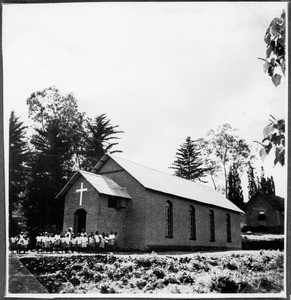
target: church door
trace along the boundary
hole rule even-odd
[[[78,209],[74,214],[74,233],[81,233],[83,230],[83,228],[86,232],[86,218],[87,212],[83,209]]]

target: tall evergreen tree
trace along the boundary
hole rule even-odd
[[[248,198],[251,199],[258,190],[258,188],[256,182],[254,171],[254,167],[253,167],[250,162],[249,164],[247,173],[248,177]]]
[[[230,168],[228,175],[228,186],[227,195],[226,193],[227,198],[237,206],[242,209],[244,208],[244,202],[243,193],[242,189],[240,176],[238,170],[238,166],[234,163]]]
[[[10,116],[9,125],[9,235],[15,235],[20,228],[18,223],[20,223],[20,226],[25,226],[24,214],[23,209],[23,202],[25,191],[25,187],[27,180],[27,172],[26,163],[28,159],[28,151],[27,144],[25,138],[25,134],[26,126],[19,119],[19,117],[16,117],[14,111],[12,111]]]
[[[81,167],[86,170],[90,171],[102,157],[102,156],[107,153],[114,154],[112,153],[122,152],[121,150],[113,149],[119,143],[115,141],[119,139],[116,135],[124,132],[116,129],[120,126],[118,125],[112,125],[110,120],[105,114],[101,114],[97,116],[92,120],[90,119],[86,119],[86,129],[84,141],[85,145],[84,150],[83,161]]]
[[[197,179],[200,180],[207,175],[209,168],[203,168],[203,162],[201,154],[201,147],[197,140],[191,140],[191,137],[187,137],[186,142],[182,144],[176,153],[176,158],[172,165],[174,165],[171,168],[175,170],[175,175],[193,181]]]
[[[270,177],[265,178],[265,174],[264,169],[265,168],[261,167],[261,175],[259,179],[258,177],[258,190],[264,193],[273,194],[275,195],[275,185],[274,180],[272,176],[269,178]]]
[[[69,151],[70,145],[66,135],[61,129],[59,120],[53,120],[46,123],[44,129],[36,129],[36,134],[33,135],[30,142],[33,146],[33,154],[29,164],[30,168],[30,174],[29,191],[27,197],[27,201],[28,223],[31,229],[35,228],[51,230],[55,229],[59,231],[62,227],[63,207],[63,202],[55,197],[69,179],[66,167],[71,158]]]

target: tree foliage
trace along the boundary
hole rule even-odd
[[[14,111],[12,111],[10,116],[9,123],[9,234],[16,234],[17,230],[24,228],[19,228],[19,224],[20,225],[24,226],[23,222],[24,214],[22,205],[25,193],[25,189],[27,181],[27,168],[26,164],[28,160],[28,150],[25,136],[26,130],[26,126],[24,126],[23,122],[19,120],[19,117],[16,117]]]
[[[82,164],[81,163],[82,168],[90,171],[102,157],[102,156],[107,153],[114,154],[112,153],[122,152],[121,150],[113,149],[119,143],[115,141],[119,139],[116,135],[124,132],[116,129],[120,126],[118,125],[112,125],[106,114],[100,114],[92,120],[88,118],[86,120],[86,131],[84,137],[84,144],[85,142],[84,153],[85,153]]]
[[[264,71],[268,73],[276,87],[280,84],[282,75],[285,75],[285,58],[286,20],[286,16],[285,11],[283,11],[280,18],[274,18],[268,28],[265,35],[264,39],[267,45],[266,55],[266,59],[260,58],[265,61],[264,67]],[[285,163],[285,120],[283,119],[276,120],[272,115],[271,122],[264,129],[264,137],[261,145],[263,146],[260,151],[260,155],[263,161],[273,147],[275,150],[275,155],[274,166],[279,162],[283,166]]]
[[[228,177],[227,179],[228,183],[227,188],[226,197],[237,206],[242,209],[244,208],[244,201],[242,188],[241,183],[240,175],[238,171],[238,167],[235,162],[230,168],[228,173]]]
[[[270,177],[265,178],[264,168],[262,166],[261,171],[261,175],[259,179],[258,177],[258,191],[260,191],[267,194],[271,194],[275,195],[275,185],[274,180],[272,176],[269,178]]]
[[[176,158],[173,163],[171,168],[175,170],[175,175],[179,177],[194,181],[196,179],[200,180],[207,175],[208,168],[203,167],[203,162],[201,154],[201,149],[200,145],[198,141],[191,140],[191,137],[187,137],[185,143],[182,144],[176,153]]]
[[[273,116],[271,116],[270,123],[264,128],[263,133],[264,138],[263,138],[262,142],[256,142],[260,144],[262,147],[260,150],[260,156],[263,161],[268,154],[269,154],[272,149],[274,149],[275,153],[274,166],[275,164],[280,163],[283,167],[285,163],[285,120],[283,119],[276,120]]]
[[[61,230],[63,221],[63,199],[54,199],[72,175],[76,169],[82,168],[90,171],[102,156],[107,152],[112,153],[121,151],[112,149],[119,143],[112,141],[119,138],[115,136],[123,131],[117,130],[118,125],[113,126],[105,114],[98,115],[94,120],[86,118],[85,114],[78,111],[77,99],[71,93],[66,95],[61,95],[58,89],[57,90],[54,86],[31,94],[27,101],[33,133],[29,141],[31,156],[28,164],[29,168],[29,177],[25,205],[27,215],[28,225],[30,229],[45,230]]]
[[[82,138],[84,130],[83,126],[85,114],[78,111],[77,99],[70,93],[66,95],[61,95],[58,89],[54,87],[50,87],[41,91],[35,92],[27,99],[27,103],[29,111],[29,116],[33,123],[33,128],[45,130],[49,124],[54,120],[58,120],[58,125],[67,138],[70,144],[69,153],[75,161],[73,162],[78,168],[78,157],[82,149]]]
[[[224,189],[225,193],[228,189],[228,180],[227,182],[228,171],[231,165],[235,164],[240,174],[244,169],[251,158],[250,149],[248,145],[244,140],[239,137],[236,129],[233,129],[229,123],[223,125],[218,127],[217,130],[211,130],[207,133],[206,137],[203,142],[204,144],[204,151],[209,154],[212,154],[212,158],[215,163],[216,164],[220,165],[220,170],[222,170],[225,184]]]
[[[280,18],[274,18],[270,24],[267,30],[265,35],[264,40],[267,45],[266,54],[266,59],[260,58],[265,61],[263,66],[264,70],[272,79],[273,84],[277,87],[281,83],[281,79],[282,75],[285,75],[285,47],[286,25],[286,19],[285,21],[286,15],[284,10]]]
[[[251,199],[255,194],[258,190],[258,189],[255,176],[254,167],[253,167],[250,162],[248,165],[247,176],[248,174],[248,199]]]
[[[61,200],[56,200],[55,197],[65,184],[72,174],[72,170],[68,170],[68,165],[70,168],[70,162],[71,156],[69,152],[70,144],[65,133],[60,126],[61,121],[57,120],[52,120],[46,123],[44,129],[36,129],[36,133],[32,137],[30,142],[34,146],[31,159],[29,163],[30,169],[30,179],[27,205],[28,205],[29,226],[32,228],[36,227],[45,228],[49,223],[51,227],[53,224],[57,230],[62,228],[62,215],[63,209]]]

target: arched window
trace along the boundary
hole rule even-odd
[[[213,242],[215,241],[215,228],[214,213],[212,209],[211,208],[209,213],[210,227],[210,241]]]
[[[190,217],[190,239],[195,240],[196,240],[196,220],[195,209],[193,205],[190,205],[190,211],[189,209]]]
[[[265,212],[259,212],[258,216],[258,220],[261,221],[265,221],[266,219],[266,217]]]
[[[173,206],[171,202],[172,201],[167,201],[166,204],[166,237],[168,238],[172,238],[173,236]]]
[[[229,213],[227,213],[226,216],[226,225],[227,241],[229,243],[231,243],[231,222]]]

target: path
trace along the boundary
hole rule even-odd
[[[21,293],[21,294],[25,293],[30,294],[34,293],[38,294],[42,293],[48,293],[47,291],[40,283],[27,269],[19,260],[16,255],[12,254],[9,254],[9,293]]]

